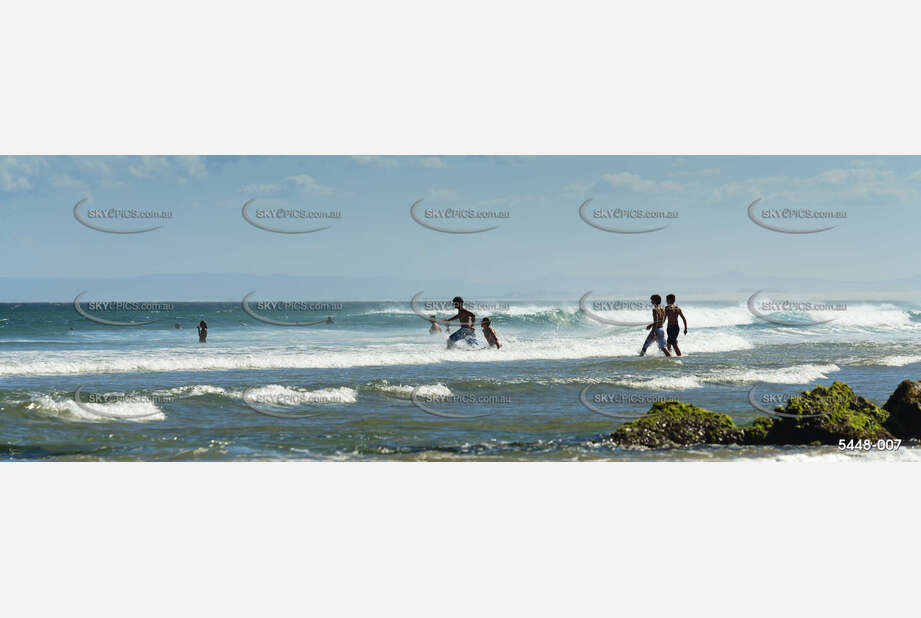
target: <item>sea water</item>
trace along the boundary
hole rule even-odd
[[[647,332],[640,326],[618,326],[599,322],[581,312],[577,301],[511,301],[488,312],[503,348],[445,349],[446,332],[429,334],[429,324],[405,301],[343,303],[328,322],[301,327],[277,326],[254,319],[237,303],[174,303],[170,311],[106,315],[107,320],[155,321],[143,326],[110,326],[85,319],[68,303],[0,304],[0,457],[14,459],[103,460],[605,460],[628,461],[681,460],[913,460],[921,458],[921,447],[907,441],[896,451],[863,452],[841,451],[836,447],[745,447],[705,446],[686,449],[622,449],[604,439],[622,423],[645,412],[656,400],[675,399],[730,414],[741,425],[763,413],[752,401],[769,410],[786,395],[840,379],[881,406],[902,379],[921,379],[921,307],[910,303],[851,300],[831,323],[786,327],[755,317],[741,300],[682,303],[690,330],[679,338],[682,358],[665,358],[653,344],[644,358],[637,355]],[[618,321],[644,321],[646,311],[595,312]],[[203,319],[209,325],[208,343],[200,344],[194,328]]]

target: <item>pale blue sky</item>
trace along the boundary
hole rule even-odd
[[[916,240],[921,221],[921,157],[490,157],[434,156],[422,157],[221,156],[213,157],[0,157],[2,277],[119,277],[150,274],[231,273],[380,277],[385,276],[420,281],[468,280],[483,277],[515,287],[518,280],[670,274],[670,278],[716,276],[733,271],[752,277],[781,276],[868,282],[914,276],[921,272],[921,250]],[[257,205],[341,211],[343,216],[330,230],[304,235],[280,235],[256,229],[241,218],[241,205],[253,196]],[[423,197],[425,206],[508,210],[511,216],[497,230],[473,235],[448,235],[425,229],[410,219],[410,204]],[[88,196],[87,208],[133,208],[174,211],[174,219],[155,232],[132,235],[104,234],[80,225],[72,216],[73,205]],[[794,235],[774,233],[752,224],[745,209],[758,196],[765,208],[789,207],[847,211],[838,229],[818,234]],[[578,205],[590,196],[596,208],[652,208],[680,212],[668,229],[650,234],[626,235],[601,232],[579,219]]]

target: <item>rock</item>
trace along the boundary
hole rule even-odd
[[[891,433],[900,438],[921,438],[921,381],[903,380],[882,407],[891,414],[885,426]]]
[[[758,417],[750,427],[743,428],[745,444],[776,444],[780,445],[827,444],[837,444],[840,439],[853,440],[876,440],[893,438],[886,425],[890,415],[888,411],[859,396],[846,383],[836,382],[829,386],[818,386],[809,391],[805,391],[789,400],[785,408],[777,407],[775,411],[794,416],[774,418]]]
[[[768,417],[757,417],[750,426],[741,427],[743,434],[743,443],[748,444],[767,444],[770,432],[776,419]]]
[[[818,386],[791,398],[784,407],[779,407],[774,411],[788,415],[777,417],[758,417],[749,426],[737,427],[730,416],[677,401],[658,402],[643,416],[618,428],[609,438],[619,446],[640,446],[654,448],[667,448],[705,444],[837,445],[840,439],[877,441],[899,437],[921,437],[921,382],[903,381],[883,408],[855,394],[848,384],[836,382],[829,386]]]
[[[707,410],[693,405],[675,401],[655,403],[645,415],[620,427],[611,435],[611,439],[620,446],[640,446],[654,448],[667,448],[700,444],[724,444],[740,442],[744,433],[736,426],[728,415]]]

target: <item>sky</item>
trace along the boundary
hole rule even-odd
[[[211,300],[225,292],[212,275],[241,275],[241,282],[285,285],[288,276],[330,283],[340,296],[345,285],[353,298],[400,297],[417,284],[442,293],[471,288],[493,295],[544,295],[630,284],[678,288],[685,297],[699,291],[759,289],[763,282],[798,280],[810,285],[858,282],[866,290],[897,287],[921,274],[921,249],[916,241],[921,222],[921,157],[731,156],[432,156],[97,156],[0,157],[0,281],[0,301],[62,300],[79,285],[156,275],[174,279],[173,298]],[[83,225],[74,218],[74,204],[86,198],[79,212],[113,208],[172,212],[160,229],[140,234],[107,234]],[[240,209],[252,198],[249,214],[277,208],[341,212],[326,230],[308,234],[279,234],[256,228],[244,219]],[[809,209],[847,213],[835,221],[761,220],[795,230],[837,224],[836,229],[812,234],[782,234],[756,225],[747,215],[748,205],[759,197],[759,209]],[[637,230],[668,223],[663,231],[621,235],[596,229],[579,217],[579,205],[590,197],[589,210],[639,209],[678,213],[668,221],[595,219],[604,225]],[[448,208],[507,213],[507,219],[449,222],[427,218],[424,213]],[[420,225],[410,216],[410,205],[422,198],[416,214],[436,225],[463,230],[498,224],[498,229],[474,234],[445,234]],[[51,280],[64,290],[58,295],[36,284]],[[137,229],[136,222],[100,223],[106,226]],[[302,223],[264,221],[290,230]]]

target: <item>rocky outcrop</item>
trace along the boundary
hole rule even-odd
[[[665,448],[698,444],[724,444],[740,442],[744,434],[733,422],[732,418],[725,414],[714,412],[689,404],[673,401],[655,403],[645,415],[632,422],[623,425],[610,436],[620,446],[640,446],[654,448]]]
[[[737,427],[730,416],[677,401],[658,402],[643,416],[620,427],[609,438],[619,446],[639,446],[653,448],[666,448],[704,444],[764,444],[787,445],[837,444],[840,439],[874,441],[899,437],[908,438],[906,431],[921,431],[921,383],[901,383],[885,409],[855,394],[848,384],[839,382],[805,391],[790,399],[784,407],[775,409],[779,416],[756,418],[750,426]]]
[[[862,397],[856,395],[848,385],[842,382],[835,382],[830,387],[820,386],[791,398],[785,407],[774,409],[783,416],[775,417],[761,417],[755,420],[750,428],[745,428],[745,444],[775,444],[779,445],[808,444],[837,444],[840,439],[851,440],[871,440],[890,439],[894,436],[887,430],[885,424],[890,415],[887,411]]]
[[[901,438],[921,438],[921,381],[904,380],[899,385],[883,407],[890,414],[886,424],[887,429],[893,434]]]

